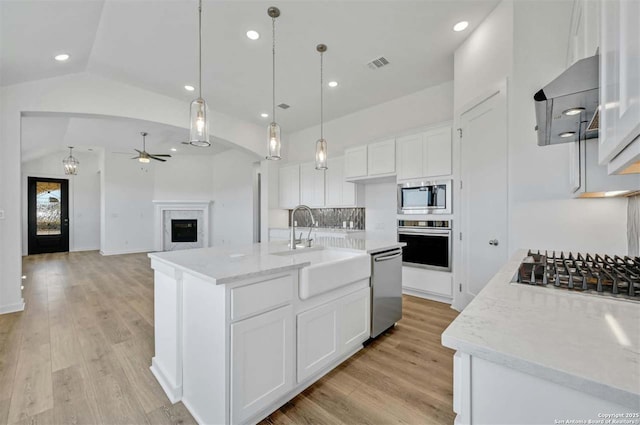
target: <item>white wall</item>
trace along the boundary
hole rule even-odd
[[[397,136],[410,130],[429,126],[451,120],[453,106],[452,102],[453,90],[452,81],[436,86],[359,111],[325,123],[324,128],[324,133],[328,143],[328,149],[329,155],[340,156],[345,148],[365,144],[380,139]],[[288,135],[285,141],[288,145],[286,161],[297,161],[304,162],[314,160],[315,141],[319,138],[319,126],[314,126]]]
[[[73,154],[80,162],[78,175],[72,176],[65,175],[63,170],[62,161],[69,154],[68,150],[60,150],[22,164],[22,193],[27,194],[27,177],[44,177],[64,179],[69,180],[69,226],[70,236],[69,245],[70,251],[98,250],[100,246],[100,188],[99,157],[97,153],[83,152],[74,152]],[[22,200],[23,207],[22,224],[22,255],[27,255],[28,248],[27,204],[28,200],[25,195]]]
[[[23,306],[21,287],[21,188],[19,183],[21,176],[21,150],[20,146],[21,118],[22,113],[51,113],[92,114],[126,117],[185,127],[188,122],[188,103],[135,87],[85,73],[80,73],[8,86],[0,88],[0,208],[6,215],[0,222],[0,313],[21,310]],[[215,123],[214,135],[262,155],[265,149],[263,128],[215,111],[210,112]]]
[[[395,182],[369,184],[365,186],[365,228],[367,231],[367,235],[375,239],[390,239],[395,240],[397,237],[397,186]]]
[[[508,248],[510,254],[520,248],[532,248],[610,253],[625,253],[627,249],[626,238],[626,199],[572,199],[569,194],[569,158],[568,145],[538,147],[536,138],[533,94],[565,69],[570,27],[572,0],[535,1],[531,0],[504,0],[455,52],[454,90],[455,104],[455,122],[470,103],[496,84],[506,79],[508,87],[509,235]],[[455,144],[454,156],[459,156],[459,144]],[[459,256],[459,247],[456,242],[455,256]],[[459,298],[453,304],[461,307]],[[454,258],[456,268],[461,263]]]
[[[213,217],[213,245],[239,245],[253,243],[253,209],[254,191],[253,187],[254,165],[257,161],[256,157],[237,150],[230,150],[214,156],[213,163],[213,196],[214,202],[212,211]]]

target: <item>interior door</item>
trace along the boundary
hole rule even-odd
[[[68,180],[46,178],[28,177],[28,255],[41,253],[64,252],[69,251],[69,225],[68,202]]]
[[[475,296],[507,260],[507,194],[508,190],[506,93],[504,89],[500,89],[461,115],[461,172],[463,185],[461,190],[462,254],[463,281],[466,287],[467,295]]]

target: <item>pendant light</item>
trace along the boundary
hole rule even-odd
[[[207,147],[211,145],[209,138],[209,124],[208,107],[205,101],[202,97],[202,0],[199,0],[198,11],[198,21],[199,32],[198,36],[199,58],[198,68],[199,78],[198,84],[199,94],[198,98],[192,101],[190,111],[190,136],[189,143],[194,146],[203,147]]]
[[[76,158],[72,156],[72,151],[73,147],[69,145],[69,156],[62,161],[64,166],[65,175],[77,175],[79,162]]]
[[[327,50],[327,46],[323,44],[318,44],[316,49],[320,54],[320,139],[316,141],[315,164],[316,170],[327,170],[327,143],[323,136],[323,55]]]
[[[272,121],[268,127],[268,154],[266,159],[271,160],[281,160],[281,135],[280,126],[276,123],[275,108],[275,86],[276,76],[275,53],[275,19],[280,16],[280,10],[276,7],[268,7],[268,14],[272,19]]]

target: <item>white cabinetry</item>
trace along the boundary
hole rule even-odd
[[[349,179],[354,178],[362,178],[367,176],[367,145],[353,148],[345,149],[345,178]]]
[[[395,149],[395,139],[382,141],[345,150],[345,179],[350,180],[365,181],[369,179],[379,179],[382,177],[394,177],[396,172]]]
[[[370,288],[366,287],[338,299],[299,314],[297,318],[297,337],[298,367],[297,371],[298,383],[302,382],[319,371],[324,369],[339,358],[350,352],[359,348],[370,337]]]
[[[445,176],[452,174],[452,149],[451,126],[446,126],[433,129],[417,134],[401,137],[397,139],[397,168],[398,180],[408,180],[412,179]]]
[[[241,423],[267,407],[294,387],[294,337],[292,311],[292,306],[286,306],[236,323],[231,324],[231,386],[232,402],[231,423]]]
[[[573,6],[567,62],[567,68],[577,61],[597,54],[599,44],[600,24],[600,1],[586,0],[575,0]]]
[[[328,168],[325,172],[325,207],[355,207],[362,202],[360,194],[358,194],[358,188],[356,184],[345,181],[345,166],[344,157],[338,157],[334,158],[329,158],[327,162]]]
[[[599,150],[599,159],[601,164],[609,163],[626,148],[635,151],[627,154],[625,160],[611,171],[619,172],[634,162],[640,161],[640,141],[633,141],[640,136],[640,59],[640,25],[640,2],[624,0],[607,0],[601,2],[600,74],[600,100],[601,104]]]
[[[379,176],[391,174],[395,174],[396,170],[395,151],[395,139],[392,139],[370,144],[366,147],[368,151],[367,156],[367,176]]]
[[[325,172],[322,170],[315,170],[315,163],[305,163],[300,165],[300,203],[312,207],[324,207],[325,203]]]
[[[300,165],[291,165],[289,166],[284,166],[279,169],[279,207],[285,209],[291,209],[300,204]]]

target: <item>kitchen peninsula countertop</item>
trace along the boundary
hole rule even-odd
[[[282,272],[305,267],[311,264],[296,255],[275,255],[288,250],[287,241],[276,241],[234,247],[224,246],[152,253],[148,254],[151,259],[189,273],[216,284],[223,284],[258,276]],[[315,242],[315,249],[327,248],[344,249],[369,253],[379,252],[407,245],[393,240],[382,240],[362,239],[344,240],[336,238],[321,238]],[[302,248],[299,252],[304,252],[310,248]]]
[[[447,347],[604,399],[636,409],[640,409],[640,303],[621,299],[612,299],[605,296],[592,295],[554,288],[511,283],[527,251],[519,250],[512,257],[442,334],[442,344]]]

